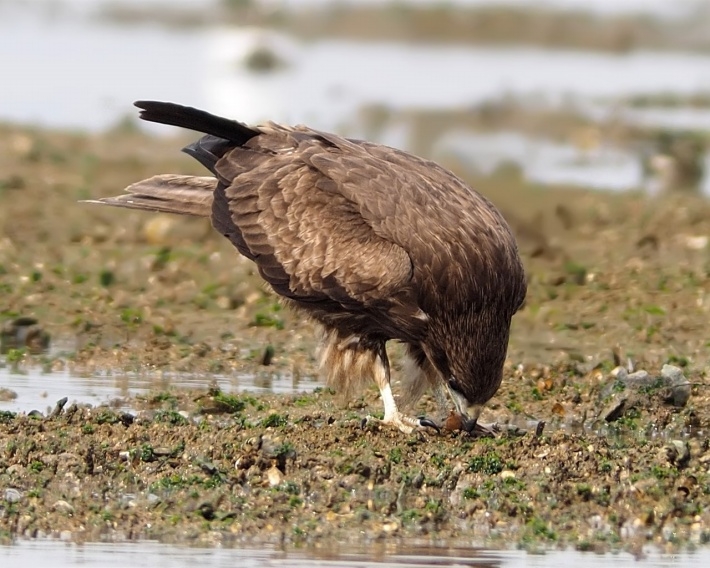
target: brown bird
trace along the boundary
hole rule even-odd
[[[189,128],[207,135],[183,149],[213,173],[214,178],[164,174],[130,185],[123,196],[100,199],[96,203],[145,210],[209,217],[215,229],[228,238],[241,254],[255,262],[262,277],[287,303],[307,314],[325,328],[319,358],[330,385],[346,393],[373,379],[379,388],[384,405],[384,422],[407,432],[436,424],[425,418],[414,418],[400,412],[391,389],[386,342],[393,339],[404,343],[412,363],[402,380],[401,407],[412,404],[430,387],[442,401],[448,391],[466,431],[474,430],[482,407],[500,387],[512,316],[523,304],[527,283],[515,241],[506,221],[492,203],[441,166],[396,149],[298,126],[291,127],[270,123],[253,127],[192,108],[165,102],[138,101],[142,120]]]

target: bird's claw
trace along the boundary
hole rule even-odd
[[[433,428],[439,435],[441,432],[440,426],[430,419],[425,417],[418,418],[419,426],[423,428]]]

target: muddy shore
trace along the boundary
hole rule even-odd
[[[67,404],[52,414],[0,414],[0,538],[59,536],[79,540],[154,538],[167,542],[234,544],[259,541],[310,544],[345,538],[362,542],[420,539],[502,547],[573,546],[583,550],[638,549],[650,542],[673,550],[710,542],[710,400],[707,383],[710,343],[707,332],[710,303],[710,203],[687,192],[650,199],[640,193],[604,194],[577,188],[543,188],[529,185],[510,169],[469,180],[503,209],[517,234],[531,284],[525,308],[515,317],[504,383],[482,417],[501,426],[497,438],[472,440],[457,432],[406,436],[362,420],[381,411],[375,387],[347,405],[327,389],[284,396],[223,393],[210,388],[209,374],[249,373],[314,377],[315,330],[309,322],[282,308],[242,258],[206,222],[98,208],[76,200],[115,194],[131,182],[159,172],[200,173],[200,167],[176,151],[192,137],[151,138],[129,127],[91,136],[0,125],[0,313],[5,351],[0,363],[16,372],[40,366],[43,370],[194,373],[205,376],[204,388],[189,392],[170,389],[104,407]],[[27,342],[28,318],[46,335]],[[433,400],[424,399],[415,412],[437,414]],[[392,346],[395,375],[399,370],[398,347]]]

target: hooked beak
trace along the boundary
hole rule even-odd
[[[456,391],[452,389],[447,385],[446,387],[449,394],[454,403],[455,407],[461,418],[461,429],[469,433],[470,433],[476,428],[477,422],[482,410],[482,406],[478,404],[470,404],[466,398]]]

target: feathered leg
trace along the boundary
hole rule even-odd
[[[327,383],[348,399],[373,379],[377,383],[384,405],[384,417],[382,422],[396,427],[403,432],[410,433],[415,429],[429,427],[439,430],[435,423],[425,418],[414,418],[404,414],[399,411],[391,389],[390,380],[390,369],[384,341],[372,342],[362,341],[360,337],[355,335],[344,337],[335,330],[327,330],[320,349],[320,365],[327,378]]]

